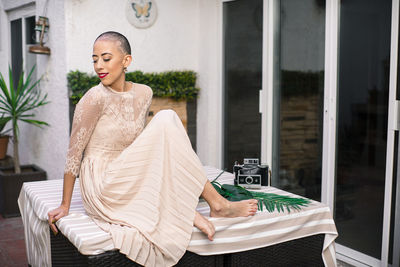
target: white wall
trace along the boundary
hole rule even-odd
[[[221,70],[222,53],[222,6],[221,1],[215,0],[200,0],[198,5],[199,15],[199,27],[198,32],[199,36],[198,59],[199,57],[198,74],[198,84],[201,89],[200,96],[198,100],[197,117],[197,153],[204,164],[222,168],[222,136],[223,132],[222,115],[222,74]]]
[[[8,68],[7,65],[9,53],[8,54],[9,48],[8,41],[7,34],[8,36],[8,31],[7,24],[8,26],[7,16],[6,12],[4,10],[4,6],[2,1],[0,1],[0,73],[2,73],[4,77],[6,73]],[[8,80],[8,76],[7,74],[7,78]]]
[[[47,14],[50,23],[49,40],[46,45],[51,48],[51,56],[37,55],[37,75],[43,75],[41,90],[48,93],[48,99],[52,102],[39,110],[37,118],[47,122],[52,126],[42,129],[29,125],[21,125],[20,155],[22,163],[35,163],[47,171],[49,179],[62,179],[69,138],[68,93],[66,75],[70,70],[79,70],[93,73],[91,58],[93,41],[100,33],[110,30],[118,31],[127,36],[131,43],[134,61],[128,69],[129,71],[140,70],[146,72],[158,72],[170,70],[195,70],[198,74],[198,85],[201,89],[198,105],[197,122],[198,127],[197,148],[200,159],[205,164],[220,166],[220,126],[219,109],[221,108],[220,61],[220,0],[158,0],[158,17],[153,26],[147,29],[137,29],[129,23],[125,16],[125,0],[108,1],[90,0],[48,0]],[[0,6],[0,71],[4,73],[10,60],[7,56],[9,52],[9,25],[7,14]],[[45,0],[37,0],[35,6],[37,16],[43,13]],[[4,0],[6,5],[12,6],[13,12],[21,8],[12,1]],[[8,154],[12,155],[12,146],[10,145]],[[26,6],[27,0],[20,2]]]
[[[39,76],[44,75],[39,89],[44,93],[48,93],[48,99],[51,103],[39,109],[36,118],[45,121],[52,126],[41,129],[34,126],[21,123],[20,128],[20,156],[22,164],[34,163],[41,167],[47,171],[48,179],[55,179],[62,178],[69,133],[68,100],[67,96],[65,46],[64,0],[48,1],[47,14],[50,23],[49,36],[49,41],[45,44],[51,48],[51,56],[41,55],[37,55],[37,72]],[[19,10],[26,9],[26,3],[29,1],[9,1],[3,2],[4,6],[12,7],[4,13],[0,10],[1,34],[1,47],[0,56],[6,60],[0,60],[0,70],[4,73],[11,59],[5,56],[10,53],[9,26],[8,17],[10,13],[18,14]],[[36,16],[43,15],[45,0],[37,0],[34,8]],[[10,144],[8,154],[12,156],[12,144]]]
[[[126,1],[122,0],[109,1],[87,0],[71,0],[65,1],[66,9],[66,26],[67,70],[73,70],[77,69],[94,73],[91,60],[93,42],[97,36],[103,32],[111,30],[120,32],[126,36],[131,43],[134,63],[129,67],[127,71],[139,70],[147,72],[154,72],[170,70],[181,70],[186,69],[197,70],[198,54],[198,39],[197,0],[180,0],[156,1],[158,8],[158,17],[152,27],[145,29],[138,29],[129,23],[125,15]]]
[[[64,0],[54,0],[48,1],[47,14],[50,23],[49,34],[49,40],[47,44],[51,49],[51,56],[46,56],[42,55],[37,57],[38,71],[38,75],[44,74],[44,82],[41,89],[48,94],[48,99],[52,102],[41,109],[37,116],[50,124],[50,126],[43,129],[33,128],[31,134],[24,144],[31,144],[31,147],[27,146],[30,161],[35,161],[47,171],[48,175],[48,179],[59,179],[63,177],[66,152],[69,138],[69,117],[68,94],[66,78],[66,74],[67,70],[66,65],[65,26],[65,21]],[[38,0],[36,6],[37,14],[42,14],[46,0]]]
[[[98,35],[105,31],[112,30],[120,32],[126,36],[131,43],[134,62],[127,71],[140,70],[146,72],[158,72],[170,70],[195,70],[198,74],[198,86],[202,89],[198,101],[197,126],[198,130],[197,139],[197,148],[198,154],[203,163],[220,167],[220,145],[218,110],[221,106],[220,91],[220,39],[220,0],[158,0],[158,18],[151,28],[143,29],[138,29],[129,23],[125,15],[125,0],[107,1],[81,0],[70,0],[65,2],[66,18],[66,34],[67,70],[79,70],[94,73],[91,60],[93,42]]]

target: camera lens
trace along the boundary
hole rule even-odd
[[[245,182],[248,184],[252,184],[253,182],[253,177],[249,176],[248,175],[245,179]]]

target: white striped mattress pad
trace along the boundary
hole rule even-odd
[[[279,212],[258,211],[255,216],[249,217],[227,218],[209,218],[209,207],[205,201],[201,200],[196,210],[208,218],[215,225],[216,231],[213,241],[209,241],[201,231],[194,227],[192,237],[187,250],[202,255],[211,255],[244,251],[263,247],[316,234],[325,234],[322,256],[326,266],[336,266],[334,241],[338,234],[329,207],[313,200],[308,207],[304,207],[301,211]],[[33,266],[51,266],[49,231],[47,221],[47,213],[61,203],[63,179],[36,182],[24,183],[18,200],[24,225],[28,262]],[[95,255],[115,249],[110,235],[99,228],[86,213],[81,200],[79,182],[77,178],[73,193],[69,215],[60,219],[56,224],[59,229],[83,255]],[[217,180],[222,184],[233,184],[233,173],[224,172]],[[222,171],[213,167],[204,166],[208,178],[212,180]],[[296,197],[296,195],[271,187],[264,187],[261,191]]]

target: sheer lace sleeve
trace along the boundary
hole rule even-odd
[[[145,105],[144,109],[146,110],[145,113],[145,117],[144,121],[146,126],[148,122],[149,112],[152,101],[153,92],[151,88],[147,86],[146,89],[145,93],[145,97],[146,101],[145,100]]]
[[[71,134],[64,173],[69,173],[75,176],[79,174],[80,167],[84,149],[89,141],[93,131],[103,110],[103,99],[101,96],[101,92],[95,88],[92,88],[85,94],[76,106],[73,121]]]

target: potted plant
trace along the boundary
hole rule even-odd
[[[11,69],[9,66],[9,85],[7,86],[3,76],[0,72],[0,116],[2,116],[2,121],[6,123],[10,121],[12,125],[13,141],[13,146],[14,168],[6,168],[0,167],[0,205],[2,214],[6,217],[18,215],[19,211],[17,203],[17,199],[23,183],[31,181],[46,180],[46,172],[34,164],[20,166],[19,155],[19,123],[21,121],[41,127],[49,124],[45,122],[33,119],[35,115],[35,110],[40,107],[47,104],[47,94],[43,96],[36,88],[40,79],[35,82],[31,80],[34,67],[30,71],[25,80],[23,70],[21,73],[17,88],[14,88],[14,83]]]

